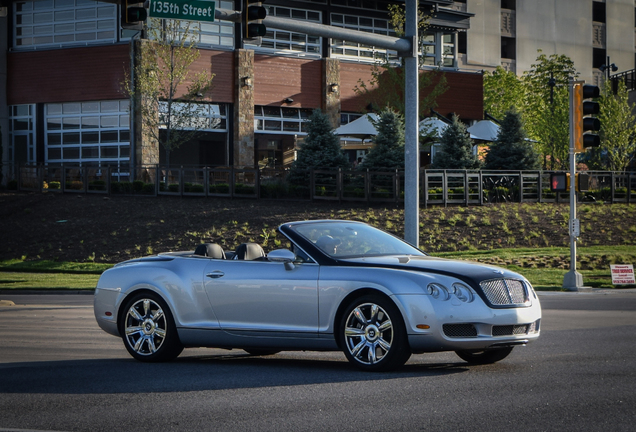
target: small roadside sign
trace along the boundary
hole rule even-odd
[[[187,0],[169,0],[165,1],[157,0],[150,0],[148,16],[156,18],[167,18],[183,20],[213,22],[215,14],[215,1]]]
[[[636,284],[633,265],[610,265],[612,280],[612,285],[631,285]]]

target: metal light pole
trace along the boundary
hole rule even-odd
[[[412,52],[405,56],[405,187],[404,236],[405,240],[415,246],[419,248],[419,168],[420,164],[418,123],[419,117],[419,96],[418,79],[419,75],[418,56],[418,17],[418,0],[406,0],[405,21],[405,38],[412,41]]]

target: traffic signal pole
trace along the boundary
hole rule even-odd
[[[582,274],[577,271],[576,252],[576,243],[577,239],[580,234],[580,227],[576,211],[576,187],[575,183],[576,175],[576,149],[577,133],[575,125],[577,112],[577,102],[575,98],[576,86],[583,85],[583,82],[577,81],[570,79],[569,86],[569,121],[570,143],[569,149],[570,167],[570,215],[568,228],[570,239],[570,269],[564,277],[562,287],[570,291],[579,291],[583,286],[583,279]]]

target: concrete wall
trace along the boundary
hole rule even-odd
[[[501,29],[500,0],[476,0],[467,2],[467,11],[476,15],[470,21],[470,29],[467,35],[467,56],[468,66],[480,68],[494,68],[501,63],[500,53],[501,33]]]

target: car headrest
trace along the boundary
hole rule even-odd
[[[265,257],[264,251],[260,245],[256,243],[245,243],[240,245],[236,250],[236,254],[234,259],[243,260],[255,260],[260,258]]]
[[[205,256],[216,259],[226,259],[225,253],[221,246],[217,244],[213,243],[205,243],[197,246],[194,252],[195,255]]]

